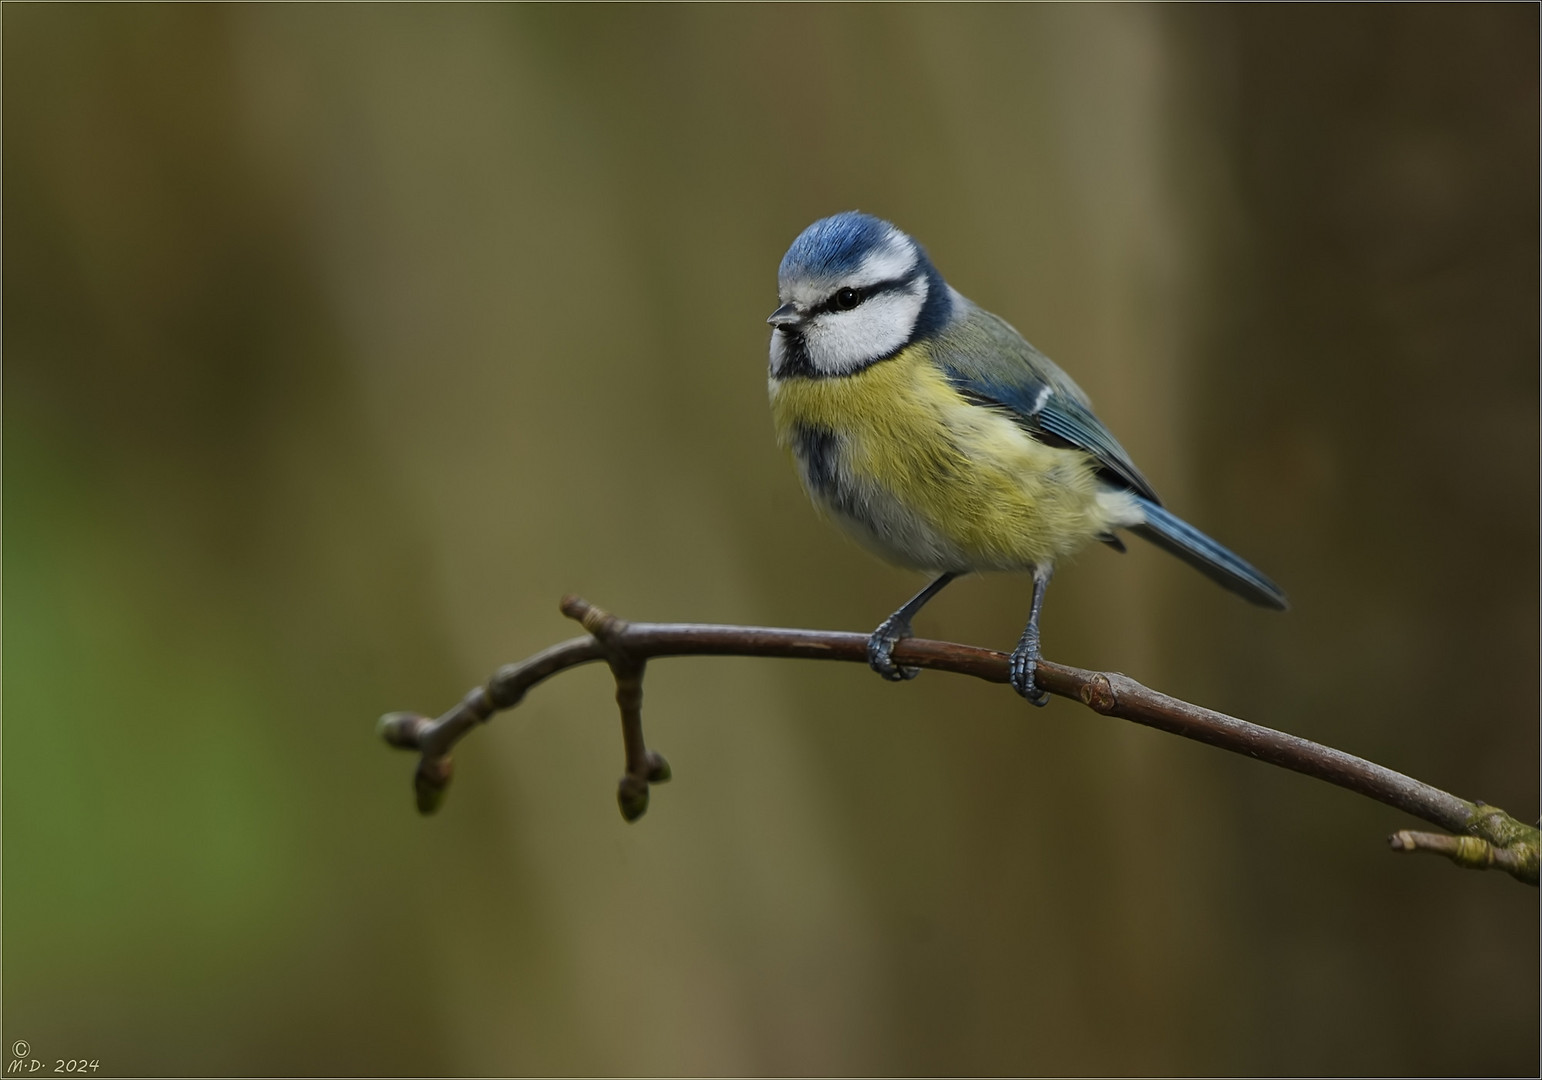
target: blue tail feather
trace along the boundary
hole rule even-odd
[[[1146,523],[1132,527],[1131,531],[1187,563],[1223,587],[1258,605],[1284,611],[1288,605],[1282,590],[1248,563],[1200,531],[1149,500],[1138,499],[1146,515]]]

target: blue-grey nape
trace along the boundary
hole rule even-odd
[[[779,278],[834,278],[853,272],[867,255],[894,236],[903,234],[888,222],[858,211],[848,211],[816,221],[801,233],[788,250],[779,266]]]

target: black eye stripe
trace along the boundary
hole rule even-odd
[[[873,296],[901,290],[910,284],[916,275],[912,274],[905,277],[879,282],[860,288],[851,288],[857,295],[856,302],[846,307],[837,304],[836,298],[844,289],[839,289],[810,310],[811,315],[853,309]]]

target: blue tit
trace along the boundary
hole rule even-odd
[[[771,315],[769,390],[777,440],[793,454],[804,486],[816,504],[864,545],[892,563],[935,575],[934,580],[877,627],[867,642],[870,667],[889,680],[910,679],[917,671],[893,663],[893,646],[912,633],[912,620],[926,602],[961,574],[985,571],[1031,572],[1033,588],[1028,623],[1010,659],[1010,682],[1020,695],[1040,706],[1048,699],[1035,685],[1043,598],[1057,561],[1094,540],[1125,550],[1115,530],[1128,530],[1186,562],[1227,589],[1264,608],[1286,609],[1284,592],[1252,566],[1162,507],[1154,489],[1091,410],[1089,398],[1067,375],[1002,319],[978,307],[948,285],[920,245],[895,226],[864,213],[847,212],[814,222],[794,241],[778,268],[779,307]]]

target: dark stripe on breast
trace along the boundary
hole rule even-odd
[[[820,425],[798,424],[794,430],[792,439],[794,448],[803,467],[808,488],[840,509],[853,505],[854,495],[850,478],[841,470],[842,439],[834,430]],[[964,453],[952,442],[947,442],[937,448],[937,453],[921,455],[915,469],[928,473],[934,485],[947,486],[959,481],[957,463],[964,460]]]
[[[834,431],[824,426],[798,423],[793,432],[794,449],[804,469],[806,481],[811,491],[827,499],[834,499],[840,488],[838,458],[839,452],[838,437]]]
[[[835,512],[858,521],[865,520],[862,495],[842,469],[843,439],[832,429],[816,424],[798,424],[793,433],[793,445],[801,466],[805,484],[811,494]]]

